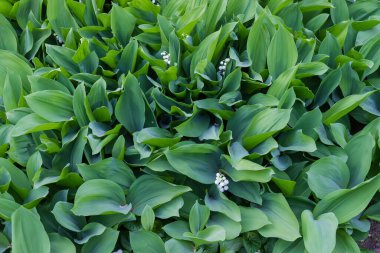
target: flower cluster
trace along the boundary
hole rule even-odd
[[[218,73],[223,76],[225,75],[225,72],[227,64],[230,62],[230,58],[226,58],[226,59],[221,61],[219,66],[219,70]]]
[[[58,43],[63,44],[64,42],[59,36],[57,33],[55,33],[53,34],[58,42]]]
[[[229,183],[228,179],[226,179],[225,175],[224,175],[220,173],[216,173],[216,178],[215,183],[220,191],[223,192],[228,190],[229,189],[228,185]]]
[[[165,51],[164,50],[161,54],[162,57],[165,62],[169,65],[170,65],[170,54]]]
[[[151,0],[151,2],[157,6],[159,6],[159,2],[155,0]]]

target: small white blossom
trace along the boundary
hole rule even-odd
[[[225,71],[228,63],[230,62],[230,58],[226,58],[226,59],[221,61],[218,68],[219,69],[218,73],[223,76],[225,75]]]
[[[229,182],[224,175],[220,173],[216,173],[216,177],[215,184],[218,187],[219,191],[223,192],[228,190],[229,188],[228,186]]]
[[[170,61],[170,54],[165,51],[164,50],[161,54],[162,57],[165,62],[166,62],[169,66],[171,62]]]

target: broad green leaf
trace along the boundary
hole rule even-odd
[[[171,239],[165,242],[165,248],[166,252],[172,253],[176,252],[187,253],[193,253],[193,249],[194,247],[190,242],[182,241],[174,239]]]
[[[23,253],[27,252],[34,253],[50,253],[50,241],[42,223],[37,215],[31,211],[23,207],[19,207],[12,215],[12,252],[17,253]]]
[[[220,30],[218,31],[213,33],[209,35],[202,41],[193,54],[194,54],[191,60],[190,67],[190,75],[193,77],[195,73],[195,70],[198,64],[199,63],[203,60],[211,61],[212,57],[213,58],[214,54],[220,34]]]
[[[282,25],[275,34],[270,44],[269,45],[267,57],[268,68],[269,72],[275,79],[281,75],[284,72],[295,65],[298,57],[298,54],[296,46],[292,36]]]
[[[318,253],[323,252],[330,253],[334,250],[336,242],[336,232],[338,225],[338,221],[333,212],[327,213],[321,215],[315,220],[310,210],[304,210],[301,216],[302,224],[302,230],[305,246],[308,252],[313,253]]]
[[[212,184],[215,180],[216,174],[219,168],[221,151],[218,147],[208,144],[186,144],[167,151],[166,150],[165,154],[171,166],[177,171],[201,183],[206,184]]]
[[[339,230],[337,231],[336,240],[336,245],[334,250],[333,253],[360,253],[361,251],[359,248],[359,247],[355,240],[343,230]]]
[[[130,232],[129,237],[130,235],[130,238],[131,246],[134,252],[139,253],[161,253],[166,252],[165,249],[164,243],[160,237],[156,234],[152,232],[148,231],[137,231],[133,232]]]
[[[370,169],[373,156],[373,150],[375,146],[375,141],[372,135],[368,134],[362,134],[364,135],[359,135],[352,138],[347,144],[344,148],[348,156],[347,164],[349,169],[350,175],[350,179],[349,186],[351,187],[355,186],[364,181]]]
[[[123,92],[116,104],[115,111],[115,116],[123,125],[128,131],[132,133],[140,130],[143,128],[145,121],[145,104],[142,92],[138,81],[132,74],[128,74],[127,78],[125,79],[125,83]]]
[[[316,106],[320,106],[324,104],[328,99],[330,95],[338,86],[341,80],[342,76],[342,74],[341,69],[337,68],[339,69],[334,70],[327,74],[325,78],[324,77],[316,93],[314,102]]]
[[[129,188],[135,179],[135,177],[132,171],[127,164],[122,161],[112,157],[105,159],[100,161],[89,165],[85,164],[78,164],[78,168],[79,172],[85,181],[96,179],[106,179],[111,180],[119,185],[124,188]]]
[[[237,204],[234,202],[230,200],[221,193],[214,187],[211,191],[206,193],[205,199],[205,203],[208,208],[212,211],[221,213],[225,215],[231,219],[237,222],[241,222],[241,215],[240,210]]]
[[[270,42],[274,32],[274,26],[269,18],[267,13],[264,10],[258,17],[255,21],[250,31],[247,41],[247,48],[248,56],[252,63],[252,69],[259,73],[265,68],[267,60],[267,54]]]
[[[256,114],[253,118],[248,128],[245,132],[243,138],[243,144],[246,149],[251,149],[286,127],[286,126],[290,118],[291,109],[273,109],[269,108]]]
[[[113,214],[117,213],[126,214],[131,210],[131,205],[127,205],[124,192],[120,186],[112,181],[104,179],[94,179],[87,181],[80,186],[75,196],[74,205],[72,211],[75,215],[84,216]]]
[[[368,93],[351,95],[344,98],[335,103],[330,109],[323,114],[323,123],[327,125],[328,125],[335,122],[353,110],[358,106],[374,92],[366,92]]]
[[[63,29],[65,28],[69,29],[70,28],[74,28],[74,29],[78,28],[78,24],[76,22],[74,18],[71,14],[66,4],[66,1],[56,0],[49,0],[47,6],[46,12],[49,22],[52,26],[53,30],[59,35],[62,40],[63,38]]]
[[[70,94],[70,92],[66,86],[57,81],[53,79],[46,78],[39,76],[29,76],[28,78],[31,85],[31,90],[33,93],[36,92],[46,90],[59,90],[66,93]]]
[[[50,244],[51,246],[50,253],[75,253],[76,251],[75,245],[71,242],[71,240],[66,237],[62,236],[57,233],[51,233],[50,235],[49,233]]]
[[[18,54],[14,53],[4,50],[0,49],[0,58],[2,59],[0,65],[0,88],[0,94],[3,94],[3,83],[7,74],[12,75],[10,74],[15,74],[20,76],[23,86],[24,90],[29,91],[30,91],[30,85],[27,76],[33,74],[32,69],[28,63],[27,62],[25,58]]]
[[[187,232],[184,233],[184,236],[190,239],[194,242],[194,244],[199,246],[200,245],[213,243],[226,240],[225,239],[226,233],[224,228],[218,225],[212,225],[203,230],[198,232],[199,233],[194,234]]]
[[[271,224],[267,216],[264,212],[257,208],[253,207],[247,207],[239,206],[241,213],[241,218],[242,218],[241,222],[242,228],[241,233],[258,230],[259,229],[267,225]]]
[[[121,7],[117,5],[113,5],[112,7],[111,14],[111,26],[112,32],[122,45],[125,46],[128,44],[130,37],[133,32],[135,26],[136,20],[136,19],[128,10]]]
[[[291,67],[279,75],[270,87],[267,93],[269,95],[271,95],[279,99],[281,98],[288,88],[290,83],[294,78],[297,71],[298,67]]]
[[[225,172],[230,176],[233,181],[238,182],[244,181],[253,182],[259,182],[264,183],[269,182],[274,174],[272,168],[263,166],[259,164],[246,159],[242,159],[238,162],[235,165],[229,156],[223,155],[223,160],[222,158],[223,163],[222,167]]]
[[[302,133],[302,130],[299,130],[295,131],[290,131],[285,133],[280,136],[278,141],[279,145],[279,150],[282,151],[288,151],[313,152],[317,150],[317,148],[315,142],[311,137]]]
[[[52,212],[55,218],[59,224],[68,229],[75,232],[80,232],[85,225],[86,223],[85,217],[81,216],[77,216],[70,210],[73,208],[73,204],[66,202],[60,201],[56,203]]]
[[[378,190],[380,187],[380,174],[368,180],[363,182],[351,189],[345,189],[334,191],[327,195],[318,203],[313,211],[314,216],[317,217],[322,214],[328,212],[333,212],[337,218],[340,224],[344,223],[350,220],[361,213],[367,206],[371,200],[373,196]]]
[[[265,237],[274,237],[279,238],[286,241],[294,241],[301,236],[299,232],[299,224],[293,212],[290,208],[288,203],[283,195],[281,194],[267,193],[269,194],[264,195],[263,204],[259,209],[265,213],[269,221],[271,223],[257,230],[261,235]]]
[[[193,206],[190,211],[189,222],[190,229],[193,234],[194,232],[194,234],[203,229],[208,221],[210,215],[210,211],[208,207],[206,206],[200,205],[197,201]]]
[[[330,193],[342,189],[347,189],[350,178],[350,172],[345,162],[338,157],[334,156],[327,156],[329,157],[324,157],[313,163],[307,173],[308,177],[308,183],[311,190],[315,193],[317,197],[321,199]]]
[[[155,219],[155,215],[153,209],[148,205],[147,204],[143,210],[141,217],[141,223],[143,227],[146,231],[151,231],[153,228]]]
[[[0,158],[0,168],[2,168],[6,170],[9,174],[11,178],[11,185],[10,187],[15,190],[15,191],[20,197],[25,198],[31,187],[30,183],[27,177],[24,173],[23,171],[18,168],[8,160],[4,158]]]
[[[0,197],[0,217],[5,220],[11,220],[11,217],[14,212],[21,206],[13,200],[12,199],[8,199],[4,197]]]
[[[40,116],[45,119],[52,122],[60,122],[69,120],[70,118],[74,116],[73,105],[73,97],[61,91],[53,90],[46,90],[42,91],[36,92],[25,97],[28,104],[31,109]]]
[[[114,249],[118,239],[119,233],[120,232],[110,228],[107,228],[104,232],[103,234],[94,237],[89,240],[82,248],[81,252],[84,253],[97,253],[112,252]]]
[[[6,112],[7,111],[18,108],[22,98],[23,92],[23,87],[22,85],[20,76],[16,74],[7,74],[6,77],[3,90],[3,101]]]
[[[71,49],[63,47],[52,45],[50,45],[46,44],[46,50],[47,54],[51,57],[53,61],[61,67],[62,67],[72,74],[76,74],[76,73],[80,72],[80,70],[78,64],[73,61],[72,59],[75,54],[75,51]]]
[[[85,88],[83,83],[79,84],[81,85],[78,85],[74,93],[73,98],[73,110],[76,117],[79,125],[82,127],[88,125],[90,121],[94,121],[95,119],[92,113],[88,99],[86,95],[86,93]]]
[[[331,8],[330,13],[331,11],[331,17],[334,24],[337,24],[343,21],[349,20],[349,9],[345,0],[332,0],[332,4],[334,5],[334,8]]]
[[[60,122],[51,122],[41,117],[37,114],[36,113],[32,113],[28,115],[19,120],[13,130],[12,136],[20,136],[31,133],[43,131],[50,130],[60,129],[62,127],[62,123]]]
[[[140,131],[136,133],[136,138],[135,140],[139,143],[141,143],[158,147],[164,147],[171,146],[179,142],[181,138],[180,136],[171,134],[169,131],[161,128],[155,127],[151,127],[149,128],[145,128]]]
[[[209,226],[217,225],[229,229],[225,229],[226,235],[226,241],[232,240],[238,237],[242,231],[242,226],[240,223],[233,220],[229,218],[225,215],[224,214],[216,213],[217,214],[213,214],[209,220],[208,225]]]
[[[188,186],[175,185],[167,182],[157,177],[149,175],[143,175],[133,182],[131,186],[127,195],[127,202],[132,204],[133,208],[133,213],[140,215],[147,204],[153,209],[154,209],[165,203],[166,203],[178,196],[182,195],[182,194],[191,190]]]

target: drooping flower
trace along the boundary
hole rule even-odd
[[[229,180],[221,173],[216,173],[216,178],[215,183],[217,186],[219,190],[219,191],[223,192],[228,190],[229,189],[228,184],[229,184]]]

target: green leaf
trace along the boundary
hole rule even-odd
[[[13,74],[19,75],[21,79],[23,86],[24,90],[29,91],[30,91],[30,87],[29,82],[27,78],[28,75],[32,75],[33,74],[32,70],[30,66],[27,62],[25,58],[18,54],[7,51],[0,49],[0,58],[2,59],[0,65],[0,74],[1,80],[0,84],[2,84],[5,79],[6,74],[12,75]],[[0,87],[0,93],[1,95],[3,91]],[[2,86],[3,85],[0,85],[1,88]]]
[[[177,239],[171,239],[165,242],[165,248],[166,252],[172,253],[176,252],[187,253],[193,253],[193,246],[190,242],[175,240]]]
[[[6,112],[7,111],[18,108],[23,94],[23,89],[20,76],[16,75],[11,75],[7,74],[4,85],[3,92],[3,101]]]
[[[194,76],[196,67],[197,67],[198,63],[201,63],[203,59],[204,60],[211,61],[214,55],[214,54],[220,34],[220,30],[218,31],[213,33],[207,36],[200,44],[197,48],[191,60],[190,67],[190,73],[192,77]]]
[[[31,133],[43,131],[50,130],[60,129],[62,127],[62,123],[60,122],[51,122],[41,117],[37,114],[36,113],[32,113],[20,119],[13,130],[12,136],[20,136]]]
[[[81,252],[84,253],[97,253],[112,252],[114,249],[118,239],[119,233],[120,232],[110,228],[107,228],[104,232],[103,234],[94,237],[89,240],[82,248]]]
[[[23,207],[19,207],[12,215],[12,252],[17,253],[23,253],[27,252],[34,253],[50,253],[50,243],[49,238],[38,216],[34,213]]]
[[[197,200],[196,202],[192,207],[190,211],[189,219],[189,223],[190,231],[195,235],[198,231],[203,230],[208,221],[210,214],[210,210],[207,206],[201,205],[200,205]]]
[[[131,210],[131,205],[127,205],[126,203],[124,191],[122,189],[119,185],[109,180],[103,179],[95,179],[84,182],[79,188],[75,196],[74,205],[71,211],[76,215],[84,216],[113,214],[117,213],[126,214]]]
[[[28,78],[31,85],[31,89],[32,93],[45,90],[59,90],[66,93],[70,94],[70,93],[67,87],[59,82],[54,80],[54,79],[45,78],[40,76],[29,76]]]
[[[121,7],[117,5],[113,5],[111,11],[111,26],[112,32],[122,45],[125,46],[128,44],[130,37],[133,32],[135,26],[136,20],[136,19],[128,10]]]
[[[129,188],[135,179],[135,177],[132,171],[127,164],[122,161],[112,157],[105,159],[100,161],[89,165],[85,164],[79,164],[78,167],[79,172],[85,181],[96,179],[106,179],[111,180],[116,183],[120,186],[124,188]]]
[[[156,234],[152,232],[148,231],[137,231],[133,232],[130,232],[129,237],[130,235],[130,238],[131,246],[134,252],[139,253],[161,253],[166,252],[165,249],[164,243],[160,237]]]
[[[72,60],[75,54],[75,51],[71,49],[63,47],[52,45],[45,44],[47,54],[51,57],[53,61],[61,67],[62,67],[72,74],[76,74],[76,73],[80,72],[79,65]]]
[[[78,28],[78,24],[76,22],[74,18],[71,14],[68,8],[67,9],[66,1],[56,0],[49,0],[47,6],[46,12],[49,22],[52,26],[53,30],[59,35],[62,40],[63,38],[63,29],[66,28],[74,28],[74,29]]]
[[[13,200],[4,198],[5,197],[0,197],[0,217],[5,220],[10,220],[12,215],[20,206],[20,205]]]
[[[293,212],[290,208],[288,203],[282,194],[267,193],[269,194],[264,195],[263,204],[260,210],[264,212],[267,216],[270,224],[266,225],[258,230],[261,235],[265,237],[272,237],[279,238],[286,241],[294,241],[301,236],[299,232],[299,225],[296,217]]]
[[[267,57],[268,68],[269,72],[275,79],[280,76],[280,74],[294,66],[297,60],[298,56],[297,48],[292,36],[282,25],[278,30],[275,34],[270,44],[269,45]]]
[[[139,143],[141,143],[154,146],[161,148],[163,147],[172,146],[177,143],[181,140],[181,136],[171,134],[168,130],[156,127],[151,127],[149,128],[145,128],[135,134],[136,138],[134,139]]]
[[[28,104],[31,109],[40,116],[45,119],[52,122],[57,122],[66,121],[70,119],[70,118],[74,116],[73,105],[73,97],[61,91],[53,90],[45,90],[43,91],[35,92],[25,97]]]
[[[338,221],[334,214],[335,213],[326,213],[321,215],[315,220],[310,210],[304,210],[301,216],[302,224],[302,231],[304,239],[305,247],[309,253],[318,253],[323,252],[330,253],[334,250],[336,242],[336,232],[338,225]]]
[[[290,131],[285,133],[280,136],[278,141],[279,145],[279,150],[282,151],[286,151],[290,150],[292,151],[309,152],[313,152],[317,150],[317,148],[314,140],[310,137],[309,136],[302,133],[302,130],[299,130],[295,131]]]
[[[76,251],[75,245],[71,242],[71,240],[58,234],[59,233],[50,233],[49,236],[51,246],[50,253],[75,253]]]
[[[53,214],[57,222],[68,230],[76,232],[80,232],[85,225],[86,221],[85,217],[81,216],[75,216],[73,212],[70,210],[73,208],[73,204],[66,202],[60,201],[55,204],[55,205],[52,211]]]
[[[267,225],[271,224],[267,216],[264,212],[257,208],[251,207],[245,207],[239,206],[241,213],[241,222],[242,228],[241,233],[243,233],[257,230]]]
[[[248,56],[252,63],[252,69],[259,73],[265,68],[267,60],[267,54],[270,42],[274,32],[274,26],[271,22],[266,12],[262,11],[261,13],[255,21],[249,33],[247,41],[247,48]]]
[[[195,244],[199,246],[200,245],[213,243],[226,240],[225,239],[226,233],[224,228],[220,226],[216,225],[212,225],[201,231],[195,234],[192,234],[188,232],[184,232],[184,236],[192,240]]]
[[[367,206],[371,200],[373,196],[378,190],[380,186],[380,174],[368,180],[363,182],[351,189],[344,189],[335,191],[325,196],[316,206],[313,211],[314,216],[317,217],[322,214],[328,212],[333,212],[337,218],[340,224],[344,223],[350,220],[361,213]]]
[[[240,210],[237,204],[234,202],[230,200],[221,193],[215,187],[211,189],[210,194],[208,191],[206,194],[205,199],[205,203],[208,208],[212,211],[221,213],[225,215],[231,219],[237,222],[241,222],[241,215]]]
[[[272,168],[268,167],[264,167],[258,164],[246,159],[242,159],[234,165],[234,163],[229,156],[223,155],[222,161],[224,161],[222,168],[231,178],[234,181],[239,183],[243,181],[254,182],[259,182],[264,183],[269,182],[274,174]]]
[[[313,163],[307,173],[308,177],[308,183],[311,190],[315,193],[317,197],[321,199],[330,193],[338,190],[347,188],[350,178],[350,172],[345,162],[338,157],[334,156],[327,156],[329,157],[324,157]]]
[[[375,141],[372,135],[368,134],[361,134],[363,135],[358,135],[352,138],[343,149],[346,151],[348,157],[347,164],[351,175],[349,185],[351,187],[355,186],[364,181],[370,169],[373,156],[373,151],[375,147]]]
[[[226,216],[226,215],[218,213],[216,213],[211,216],[207,226],[213,226],[215,225],[220,226],[224,228],[228,228],[229,229],[225,229],[226,235],[226,241],[232,240],[238,237],[242,231],[242,225],[238,222],[234,221]]]
[[[328,125],[335,122],[353,110],[372,94],[375,92],[373,91],[362,94],[357,94],[348,96],[340,100],[333,105],[328,111],[323,114],[323,123],[327,125]]]
[[[174,169],[180,173],[185,175],[201,183],[206,184],[212,184],[215,180],[216,174],[219,168],[221,151],[218,147],[208,144],[187,144],[175,148],[171,150],[167,150],[165,154],[170,164]]]
[[[153,228],[155,219],[155,215],[153,209],[148,205],[147,204],[143,210],[141,217],[141,223],[143,228],[147,231],[151,231]]]
[[[286,127],[286,126],[290,118],[291,109],[273,109],[269,108],[256,114],[253,118],[248,128],[245,132],[243,136],[243,144],[246,149],[251,149],[267,139],[279,131]]]
[[[270,87],[267,93],[269,95],[271,95],[279,99],[283,96],[287,89],[288,89],[289,85],[294,78],[297,71],[298,67],[291,67],[282,73],[278,76]]]
[[[140,215],[147,204],[153,209],[154,209],[163,204],[168,202],[178,196],[182,195],[182,194],[191,190],[190,188],[186,186],[174,185],[154,176],[148,175],[143,175],[133,182],[132,186],[131,186],[127,195],[127,202],[132,204],[133,208],[133,213]]]
[[[345,0],[332,0],[332,2],[331,2],[334,6],[334,8],[331,8],[330,13],[331,11],[331,18],[335,25],[343,21],[349,20],[349,9]]]
[[[319,87],[315,96],[314,104],[317,106],[320,106],[324,104],[328,99],[330,95],[338,86],[340,82],[342,77],[342,73],[340,68],[334,70],[327,74],[327,75],[322,81]]]
[[[337,231],[336,240],[336,245],[334,250],[333,253],[349,253],[347,252],[354,253],[360,253],[361,251],[359,248],[359,247],[355,240],[343,230],[339,230]]]
[[[125,79],[125,83],[123,92],[116,104],[115,111],[115,116],[124,127],[131,133],[141,130],[144,126],[145,120],[145,104],[142,92],[138,81],[132,74],[128,74],[127,78]]]

